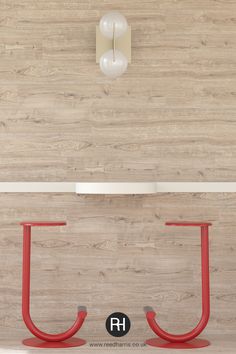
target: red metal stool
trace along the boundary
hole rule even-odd
[[[210,299],[209,276],[209,237],[208,237],[210,223],[188,222],[169,222],[165,225],[172,226],[178,226],[201,227],[201,263],[202,285],[202,315],[200,320],[196,327],[191,331],[184,334],[177,335],[169,333],[160,328],[155,319],[156,314],[151,307],[145,307],[144,309],[146,313],[146,318],[150,327],[160,338],[155,338],[147,340],[146,344],[156,347],[179,349],[186,349],[199,348],[207,346],[211,343],[207,340],[199,339],[195,339],[204,329],[208,322],[210,314]]]
[[[27,346],[37,347],[44,348],[60,348],[75,347],[83,345],[87,342],[83,339],[77,338],[70,338],[78,332],[82,325],[87,315],[86,307],[78,307],[77,318],[73,325],[66,331],[62,333],[58,334],[48,334],[38,329],[34,324],[31,318],[30,313],[30,274],[31,242],[31,227],[56,226],[62,226],[66,225],[66,222],[22,222],[21,224],[23,227],[23,261],[22,284],[22,313],[24,321],[27,327],[36,338],[30,338],[23,340],[23,344]]]

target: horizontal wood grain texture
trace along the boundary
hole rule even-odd
[[[0,0],[0,181],[236,181],[236,2],[232,0],[69,0]],[[210,234],[212,315],[205,337],[226,332],[234,340],[236,321],[236,237],[236,194],[164,194],[149,196],[84,196],[52,194],[0,194],[0,343],[16,334],[16,339],[29,336],[21,318],[21,278],[22,232],[19,222],[28,219],[68,220],[67,228],[33,230],[32,287],[32,316],[39,327],[50,332],[65,330],[74,320],[78,303],[87,306],[89,315],[80,335],[90,340],[98,339],[111,340],[104,328],[104,320],[112,311],[124,311],[132,319],[132,328],[126,340],[134,339],[140,341],[152,336],[144,317],[143,306],[152,305],[157,312],[160,325],[171,331],[182,332],[194,326],[200,315],[200,243],[198,230],[164,227],[167,220],[206,220],[214,223]],[[112,82],[102,75],[95,61],[95,27],[103,14],[114,9],[122,11],[132,28],[132,63],[124,76]]]
[[[105,330],[104,321],[109,314],[115,311],[122,311],[128,314],[132,321],[132,328],[128,338],[142,341],[152,335],[147,325],[143,311],[143,306],[150,305],[154,307],[158,315],[158,320],[164,328],[178,332],[186,331],[195,325],[201,313],[200,248],[200,237],[198,228],[175,228],[164,226],[165,221],[178,220],[209,221],[213,223],[210,233],[211,305],[211,318],[205,334],[234,333],[236,321],[236,287],[235,282],[236,270],[235,266],[236,248],[236,201],[235,194],[163,194],[151,196],[96,196],[80,197],[73,194],[0,194],[0,201],[0,327],[4,327],[9,336],[12,331],[21,330],[25,337],[27,332],[21,317],[21,282],[22,228],[18,223],[23,220],[67,220],[68,226],[56,228],[34,228],[32,236],[32,317],[42,329],[53,332],[66,329],[75,319],[77,304],[87,306],[89,315],[80,335],[92,340],[98,338],[106,340],[111,339]]]
[[[70,1],[34,0],[0,0],[0,181],[71,181],[80,180],[147,181],[151,180],[170,181],[236,181],[236,70],[236,2],[232,0],[186,0],[111,0]],[[102,75],[95,61],[95,27],[104,13],[115,9],[122,11],[132,28],[132,53],[133,61],[125,75],[112,82]]]

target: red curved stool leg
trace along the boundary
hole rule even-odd
[[[144,309],[146,313],[146,318],[151,329],[157,334],[159,338],[155,338],[147,340],[146,343],[152,346],[166,348],[182,349],[186,349],[199,348],[204,347],[210,344],[208,340],[195,339],[204,329],[208,322],[210,314],[210,302],[209,269],[209,238],[208,234],[210,223],[182,222],[169,222],[165,225],[172,226],[180,226],[201,227],[201,247],[202,291],[202,315],[200,320],[196,327],[190,331],[186,333],[177,335],[178,334],[172,334],[167,332],[160,327],[155,320],[156,314],[151,307],[147,307]]]
[[[79,331],[87,315],[86,307],[78,307],[77,317],[73,325],[66,331],[62,333],[56,334],[49,334],[42,331],[36,327],[31,318],[30,313],[30,269],[31,261],[30,263],[31,255],[31,227],[38,226],[63,226],[67,224],[64,222],[22,222],[21,224],[23,227],[23,261],[22,284],[22,313],[23,319],[27,327],[36,338],[30,338],[23,340],[23,344],[28,346],[44,348],[60,348],[75,347],[83,345],[87,342],[83,339],[77,338],[70,338]]]

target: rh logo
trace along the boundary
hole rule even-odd
[[[108,317],[106,321],[106,328],[109,334],[115,337],[120,337],[124,336],[129,332],[131,325],[130,319],[129,318],[126,314],[118,312],[115,312]]]

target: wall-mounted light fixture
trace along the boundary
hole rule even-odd
[[[111,12],[106,14],[101,18],[99,26],[97,26],[96,31],[96,62],[100,64],[101,71],[110,78],[116,78],[122,75],[127,69],[128,65],[131,61],[131,28],[128,24],[126,19],[121,13],[117,12]]]

